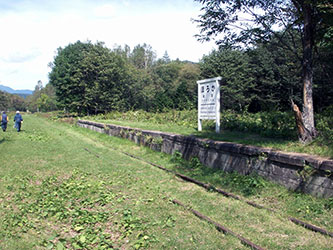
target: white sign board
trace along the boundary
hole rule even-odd
[[[219,133],[220,129],[220,83],[221,77],[214,78],[197,81],[198,87],[198,130],[201,131],[202,129],[202,125],[201,120],[216,120],[216,132]]]

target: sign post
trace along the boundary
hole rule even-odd
[[[220,83],[221,77],[217,77],[215,78],[201,80],[197,81],[198,87],[198,131],[202,131],[202,120],[216,120],[216,133],[220,133]]]

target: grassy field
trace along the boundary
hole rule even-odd
[[[228,175],[205,168],[195,161],[185,162],[177,155],[171,156],[154,152],[136,145],[128,141],[100,134],[68,124],[57,122],[31,115],[24,115],[23,132],[17,133],[10,124],[7,133],[0,133],[0,149],[2,161],[0,167],[0,249],[206,249],[249,249],[236,238],[217,231],[215,227],[196,217],[186,209],[172,203],[171,199],[177,199],[189,207],[202,213],[258,245],[267,249],[332,249],[333,239],[307,230],[288,221],[287,215],[296,215],[300,218],[333,231],[333,200],[323,200],[300,194],[293,194],[282,188],[269,183],[257,177],[243,177],[234,174]],[[125,156],[122,152],[128,152],[168,168],[194,176],[199,179],[234,192],[244,197],[279,210],[279,214],[247,206],[244,202],[230,199],[183,181],[142,161]]]
[[[210,139],[271,148],[284,151],[310,154],[333,159],[333,129],[332,131],[333,120],[330,115],[324,116],[317,119],[318,123],[319,135],[314,141],[305,145],[298,141],[293,116],[288,113],[275,112],[269,113],[247,114],[236,114],[228,112],[221,114],[221,130],[219,134],[215,133],[215,125],[213,121],[203,121],[203,132],[197,132],[197,114],[195,110],[187,111],[178,111],[172,110],[164,113],[153,113],[142,111],[129,111],[124,113],[116,112],[112,112],[108,114],[84,117],[83,119],[94,120],[98,122],[115,124],[119,125],[139,128],[149,130],[156,130],[185,135],[194,135],[198,137]]]

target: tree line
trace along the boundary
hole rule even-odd
[[[58,106],[70,112],[77,112],[81,114],[92,114],[108,112],[114,110],[124,111],[134,109],[142,109],[148,111],[161,111],[165,109],[191,109],[197,107],[197,80],[218,76],[222,76],[221,93],[221,108],[227,110],[255,112],[275,110],[286,111],[290,110],[290,99],[301,106],[302,98],[301,66],[298,61],[301,51],[296,55],[278,46],[276,39],[272,38],[269,42],[255,44],[253,47],[244,49],[238,48],[223,48],[215,50],[201,59],[199,63],[186,62],[178,60],[170,60],[166,52],[163,58],[157,59],[153,49],[148,45],[137,45],[132,51],[128,46],[111,49],[105,47],[103,43],[79,42],[58,49],[58,53],[51,66],[50,84],[55,88]],[[318,47],[314,60],[314,83],[313,94],[315,109],[318,113],[333,103],[333,63],[330,59],[333,54],[333,48],[332,43]],[[284,43],[291,43],[292,39],[286,35]]]
[[[0,111],[22,110],[26,110],[26,106],[25,103],[24,98],[17,95],[11,94],[1,91],[0,92]]]
[[[154,112],[169,109],[192,109],[197,107],[197,80],[212,77],[221,76],[223,80],[221,87],[221,106],[223,110],[233,110],[239,112],[255,112],[275,110],[284,111],[290,110],[292,105],[302,141],[309,141],[316,136],[313,113],[322,111],[333,103],[333,64],[331,59],[333,54],[333,6],[328,0],[305,1],[300,0],[290,1],[237,1],[233,0],[221,1],[198,0],[202,5],[202,13],[197,21],[201,29],[198,39],[204,41],[215,37],[219,48],[202,58],[199,63],[169,59],[167,51],[163,57],[158,59],[152,47],[146,44],[136,46],[132,49],[128,46],[108,49],[103,42],[77,42],[58,49],[53,62],[49,64],[51,71],[49,75],[49,84],[44,88],[52,91],[44,94],[40,88],[30,100],[30,107],[38,108],[48,106],[80,114],[91,114],[104,113],[114,110],[122,111],[140,109]],[[242,20],[244,12],[248,18]]]
[[[202,60],[199,67],[199,76],[221,75],[226,82],[222,87],[222,107],[243,111],[248,110],[258,111],[266,109],[284,109],[290,102],[294,111],[300,140],[307,142],[317,136],[314,119],[315,106],[320,109],[332,101],[330,96],[326,98],[319,94],[331,94],[331,82],[330,63],[326,55],[331,55],[333,32],[333,6],[331,1],[325,0],[306,1],[302,0],[274,1],[202,0],[195,0],[202,3],[202,13],[197,21],[201,30],[199,40],[205,41],[214,38],[221,49],[213,52]],[[126,109],[133,107],[158,110],[163,107],[184,108],[178,105],[180,100],[185,101],[189,107],[195,102],[187,83],[182,77],[176,78],[175,74],[180,75],[179,64],[161,60],[167,65],[154,64],[153,55],[149,49],[143,46],[131,51],[127,49],[120,49],[120,55],[114,52],[108,53],[108,63],[114,62],[115,69],[125,65],[127,70],[119,71],[112,76],[106,73],[92,75],[88,74],[79,75],[66,67],[68,75],[62,75],[56,72],[62,62],[65,64],[72,61],[63,60],[67,53],[71,54],[70,49],[59,49],[50,76],[50,81],[56,88],[58,96],[68,92],[71,99],[79,96],[79,102],[74,102],[78,112],[91,112],[94,105],[95,113],[101,110],[108,111],[111,105],[115,108]],[[85,54],[99,60],[103,55],[93,52],[94,48],[105,53],[107,49],[101,44],[80,44],[76,44],[86,53],[74,53],[79,59],[77,66],[88,70],[90,62],[85,60]],[[83,78],[84,85],[76,84],[79,93],[65,87],[69,81],[74,82]],[[96,89],[102,89],[106,87],[113,93],[99,98],[96,94]],[[64,96],[61,104],[72,109]],[[122,75],[122,79],[118,83],[111,77]],[[98,62],[96,70],[102,64]],[[93,101],[87,104],[84,100]],[[139,104],[136,100],[142,100]],[[317,101],[319,105],[313,105]]]
[[[0,110],[5,111],[17,111],[15,110],[34,112],[44,112],[53,111],[58,109],[55,93],[54,87],[50,84],[46,84],[45,88],[39,80],[35,87],[33,94],[25,97],[17,94],[11,94],[1,91],[0,92]]]
[[[158,59],[152,47],[146,44],[135,46],[132,50],[127,46],[109,49],[101,42],[94,43],[78,41],[63,48],[59,48],[53,62],[48,65],[52,68],[49,77],[49,83],[44,88],[40,82],[36,85],[34,93],[25,100],[17,96],[4,93],[0,93],[5,98],[0,98],[2,109],[11,106],[15,109],[35,111],[49,111],[59,109],[82,114],[91,114],[104,113],[115,110],[122,111],[139,109],[155,112],[170,109],[192,109],[197,107],[197,80],[218,76],[222,76],[221,93],[221,110],[233,110],[239,112],[255,112],[275,110],[284,111],[290,110],[290,101],[292,99],[301,106],[302,100],[301,67],[298,61],[298,56],[279,46],[275,37],[268,42],[263,43],[259,42],[250,48],[221,48],[212,51],[201,59],[199,63],[176,60],[171,60],[166,52],[163,57]],[[316,112],[320,112],[333,103],[333,63],[331,59],[333,55],[333,43],[328,43],[318,47],[314,60],[314,83],[313,93]],[[284,43],[291,43],[292,39],[286,35]]]
[[[50,66],[52,70],[49,76],[51,85],[55,87],[58,104],[61,108],[71,112],[77,112],[81,114],[94,114],[116,110],[143,109],[149,111],[159,111],[170,108],[179,109],[193,108],[196,100],[196,81],[199,77],[200,72],[199,65],[189,62],[182,62],[178,60],[171,61],[167,53],[158,60],[152,47],[146,44],[134,46],[133,51],[127,46],[109,49],[101,41],[94,44],[89,41],[85,42],[78,41],[63,48],[59,48],[54,61]]]

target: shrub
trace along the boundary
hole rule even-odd
[[[319,137],[322,139],[327,140],[331,143],[333,142],[333,105],[332,105],[327,108],[320,114],[316,114],[315,119],[316,117],[316,127],[319,133]]]
[[[223,129],[241,131],[255,133],[259,134],[263,136],[272,137],[294,138],[296,134],[295,125],[294,119],[292,114],[287,112],[282,112],[276,111],[272,112],[244,113],[236,113],[232,111],[224,111],[221,115],[221,125]]]

